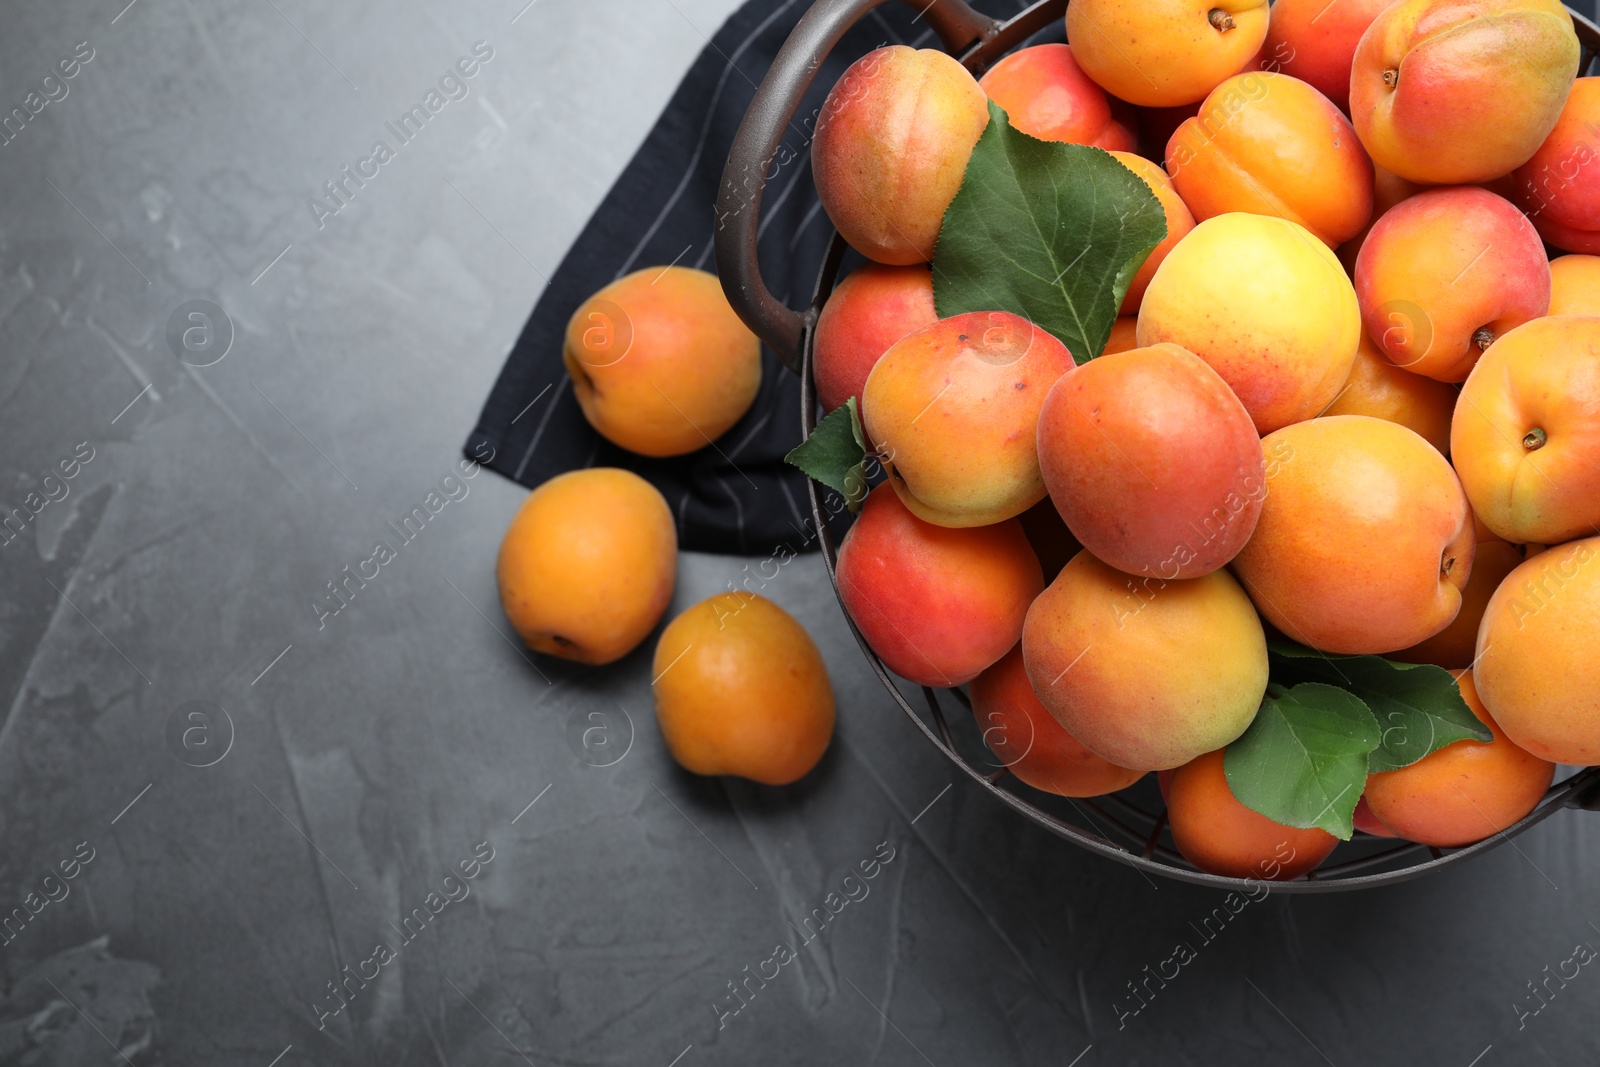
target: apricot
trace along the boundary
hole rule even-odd
[[[1403,177],[1424,184],[1465,184],[1499,177],[1526,163],[1554,128],[1577,72],[1579,47],[1571,16],[1559,0],[1401,0],[1379,14],[1362,37],[1354,54],[1350,85],[1350,108],[1355,130],[1375,163]]]
[[[1114,96],[1134,104],[1150,107],[1171,107],[1199,100],[1224,79],[1242,69],[1256,54],[1267,36],[1268,0],[1076,0],[1066,8],[1066,33],[1082,71]]]
[[[1244,213],[1230,213],[1201,222],[1172,249],[1152,280],[1140,308],[1136,334],[1141,347],[1170,342],[1188,349],[1217,371],[1244,404],[1259,432],[1264,434],[1319,414],[1336,396],[1349,377],[1360,337],[1360,315],[1352,285],[1329,248],[1298,224],[1283,219]]]
[[[1352,821],[1354,829],[1370,835],[1389,838],[1396,837],[1395,833],[1378,820],[1371,809],[1364,795],[1359,801],[1352,814]]]
[[[1208,95],[1196,116],[1178,127],[1166,148],[1165,163],[1178,192],[1199,221],[1235,211],[1280,217],[1300,224],[1332,249],[1357,234],[1368,222],[1373,209],[1373,169],[1348,120],[1330,100],[1308,84],[1286,74],[1252,71],[1227,78]]]
[[[890,670],[918,684],[940,687],[962,685],[1004,655],[1019,639],[1029,604],[1044,586],[1041,566],[1019,522],[1013,519],[982,527],[952,529],[923,521],[908,510],[890,486],[880,485],[871,491],[839,550],[835,574],[840,598],[858,630]]]
[[[1474,546],[1471,515],[1459,482],[1444,457],[1416,433],[1397,424],[1368,416],[1348,415],[1315,419],[1279,430],[1261,442],[1268,458],[1267,493],[1254,534],[1234,561],[1234,569],[1264,617],[1291,639],[1328,653],[1383,653],[1407,647],[1443,630],[1459,613],[1462,591],[1471,570]]]
[[[1600,256],[1582,255],[1565,255],[1551,261],[1552,295],[1548,314],[1552,316],[1561,315],[1600,315]]]
[[[778,605],[756,594],[740,590],[717,594],[687,609],[664,628],[654,655],[652,687],[659,729],[671,755],[683,768],[698,775],[733,775],[770,785],[784,785],[801,778],[817,764],[830,742],[835,720],[835,700],[825,664],[808,632]]]
[[[1585,766],[1600,763],[1600,673],[1594,669],[1595,650],[1600,647],[1600,537],[1590,537],[1543,551],[1524,562],[1503,581],[1490,601],[1479,630],[1474,679],[1482,704],[1511,741],[1537,757],[1557,763]]]
[[[1107,355],[1132,349],[1138,347],[1136,336],[1137,318],[1133,315],[1121,315],[1114,321],[1109,340],[1101,355]]]
[[[1492,733],[1493,741],[1458,740],[1405,767],[1369,775],[1364,796],[1374,816],[1401,838],[1439,848],[1462,847],[1501,832],[1535,809],[1553,780],[1554,765],[1520,748],[1506,736],[1477,696],[1471,671],[1462,671],[1457,677],[1458,687],[1470,710]]]
[[[1556,247],[1579,253],[1600,253],[1600,147],[1600,77],[1584,77],[1574,83],[1552,131],[1527,162],[1513,172],[1514,198],[1544,239]]]
[[[1474,509],[1487,527],[1509,542],[1556,544],[1600,531],[1600,316],[1564,316],[1536,319],[1504,335],[1484,355],[1464,386],[1452,423],[1452,458]]]
[[[1132,279],[1120,309],[1120,315],[1125,317],[1136,313],[1151,279],[1173,247],[1195,227],[1195,219],[1170,179],[1156,164],[1130,152],[1114,151],[1112,155],[1146,183],[1163,208],[1167,231],[1166,237],[1151,251]]]
[[[1366,330],[1382,352],[1396,365],[1439,381],[1463,382],[1484,349],[1506,331],[1547,313],[1550,294],[1550,272],[1541,241],[1532,225],[1507,200],[1474,186],[1423,191],[1395,206],[1373,225],[1355,262],[1355,285]]]
[[[815,328],[813,367],[818,397],[824,411],[833,411],[852,397],[861,398],[868,374],[885,351],[904,336],[937,320],[931,273],[926,266],[888,266],[869,262],[852,272],[831,292],[819,316]]]
[[[1003,312],[974,312],[946,318],[904,337],[882,356],[867,379],[861,403],[864,429],[882,458],[891,483],[908,508],[924,520],[946,526],[981,526],[1018,515],[1045,496],[1035,441],[1039,411],[1052,384],[1075,367],[1073,357],[1058,339],[1019,316]]]
[[[665,612],[674,588],[678,541],[671,511],[660,492],[636,474],[616,468],[590,468],[557,475],[533,490],[518,510],[503,538],[495,570],[502,607],[513,628],[534,651],[588,664],[607,664],[624,656],[645,638]]]
[[[973,680],[969,690],[973,712],[986,745],[1013,775],[1034,788],[1069,797],[1097,796],[1123,789],[1142,777],[1144,772],[1119,767],[1094,754],[1060,726],[1039,701],[1028,678],[1020,644]]]
[[[1034,138],[1130,152],[1137,146],[1137,135],[1115,117],[1105,91],[1082,71],[1067,44],[1050,43],[1026,47],[1004,57],[986,72],[978,83],[988,96],[1006,112],[1011,125]]]
[[[1250,809],[1235,798],[1226,780],[1223,750],[1204,753],[1174,771],[1169,787],[1167,815],[1174,842],[1182,855],[1199,870],[1220,876],[1269,880],[1293,880],[1316,868],[1337,847],[1338,839],[1321,828],[1297,829],[1280,824]]]
[[[732,309],[716,276],[697,269],[671,266],[637,271],[606,286],[579,307],[567,324],[562,358],[584,416],[597,432],[622,448],[646,456],[660,457],[687,454],[710,444],[740,420],[753,402],[762,378],[760,343]]]
[[[1100,357],[1057,381],[1047,397],[1038,425],[1039,463],[1049,495],[1070,531],[1098,559],[1128,573],[1166,579],[1197,578],[1216,570],[1235,556],[1253,531],[1265,491],[1263,453],[1248,412],[1217,372],[1187,350],[1171,343]]]
[[[1451,670],[1465,669],[1472,665],[1475,654],[1478,630],[1490,599],[1503,580],[1525,560],[1521,547],[1497,540],[1476,542],[1470,575],[1461,593],[1461,608],[1455,619],[1438,633],[1408,648],[1389,653],[1387,658],[1401,662],[1433,664]]]
[[[1364,330],[1350,378],[1336,399],[1324,410],[1323,415],[1367,415],[1399,424],[1415,431],[1443,454],[1448,454],[1452,414],[1458,394],[1456,388],[1397,367],[1378,351]]]
[[[816,189],[825,211],[845,240],[869,259],[895,266],[930,261],[944,214],[962,183],[971,152],[988,123],[987,97],[972,76],[958,61],[942,51],[894,45],[876,49],[850,66],[829,93],[817,121],[811,154]]]
[[[1395,0],[1276,0],[1273,6],[1265,46],[1266,63],[1277,63],[1273,69],[1306,82],[1348,113],[1351,74],[1356,48],[1365,30]]]
[[[1074,557],[1029,608],[1022,635],[1023,657],[1034,691],[1055,720],[1088,749],[1121,768],[1157,770],[1179,766],[1200,753],[1230,743],[1251,724],[1265,692],[1268,668],[1264,630],[1247,596],[1226,569],[1188,580],[1137,579],[1114,569],[1085,551]]]

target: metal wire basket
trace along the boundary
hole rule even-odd
[[[757,254],[759,212],[766,171],[821,63],[853,24],[886,0],[817,0],[790,34],[750,104],[733,142],[716,211],[727,222],[716,234],[716,257],[724,288],[740,316],[802,380],[800,420],[805,435],[814,429],[817,413],[812,359],[816,318],[835,284],[847,245],[835,232],[808,308],[796,311],[777,299],[762,280]],[[1148,873],[1223,889],[1248,889],[1249,881],[1199,872],[1173,848],[1160,795],[1149,776],[1120,793],[1080,800],[1057,797],[1020,784],[987,755],[962,690],[921,688],[926,710],[920,713],[851,621],[850,625],[870,665],[906,716],[957,768],[1006,806],[1052,833],[1096,853]],[[1274,884],[1275,892],[1312,893],[1365,888],[1413,879],[1484,853],[1566,807],[1600,810],[1600,768],[1592,766],[1554,784],[1533,812],[1496,835],[1467,847],[1448,851],[1361,834],[1341,845],[1321,868],[1299,879]],[[1067,0],[1041,0],[1007,21],[974,12],[963,0],[908,0],[949,51],[976,75],[1001,56],[1064,17]],[[836,547],[817,482],[809,482],[809,500],[822,552],[837,595]],[[1583,49],[1579,72],[1588,72],[1600,50],[1600,27],[1578,15],[1573,16]]]

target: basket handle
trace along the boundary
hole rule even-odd
[[[716,206],[717,224],[714,241],[719,276],[729,301],[742,320],[775,351],[786,368],[800,373],[802,341],[814,312],[801,314],[774,297],[761,277],[757,251],[760,207],[770,167],[800,104],[825,59],[845,33],[860,17],[889,0],[817,0],[801,19],[780,50],[739,125],[726,164]],[[994,34],[1004,23],[977,13],[962,0],[905,0],[916,7],[950,52],[959,55],[976,43]]]

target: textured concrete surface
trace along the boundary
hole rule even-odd
[[[543,281],[729,4],[728,0],[537,0],[315,4],[305,0],[15,0],[0,35],[0,109],[39,107],[0,149],[0,504],[29,515],[0,547],[0,901],[11,916],[1,939],[0,1062],[26,1064],[921,1064],[1507,1064],[1596,1062],[1600,983],[1574,946],[1600,944],[1596,818],[1566,813],[1476,863],[1394,889],[1322,898],[1269,897],[1200,932],[1218,894],[1145,877],[1054,841],[960,781],[890,705],[856,651],[815,556],[787,565],[765,590],[811,627],[841,698],[837,741],[817,773],[786,790],[690,778],[669,764],[650,716],[648,648],[605,673],[532,662],[506,639],[490,573],[499,536],[524,493],[487,472],[463,480],[457,449]],[[443,88],[455,96],[333,215],[307,203],[373,153],[373,143],[481,40],[474,74]],[[683,561],[679,607],[740,578],[743,559],[694,557]],[[394,554],[336,615],[326,586],[357,570],[381,539]],[[817,908],[830,922],[790,962],[767,964]],[[437,513],[408,541],[390,526],[420,505]]]

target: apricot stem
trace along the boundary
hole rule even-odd
[[[1536,450],[1542,447],[1547,441],[1547,436],[1543,428],[1534,428],[1525,435],[1522,441],[1523,446],[1530,451]]]
[[[1455,557],[1451,556],[1443,557],[1441,568],[1441,577],[1448,577],[1452,570],[1455,562]]]
[[[1229,13],[1219,8],[1213,8],[1208,13],[1208,20],[1213,27],[1220,32],[1227,32],[1235,27],[1235,21]]]
[[[1388,88],[1393,89],[1397,87],[1399,79],[1399,73],[1398,69],[1388,69],[1383,72],[1382,77],[1385,84]]]
[[[1496,339],[1494,332],[1487,327],[1483,327],[1476,330],[1472,337],[1473,343],[1481,350],[1485,350],[1493,344]]]

